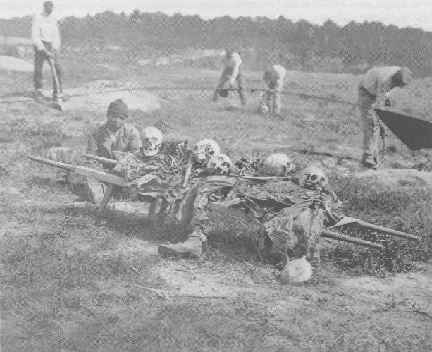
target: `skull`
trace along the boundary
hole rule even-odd
[[[265,159],[262,167],[260,170],[260,172],[267,175],[276,176],[286,176],[294,170],[295,166],[287,155],[282,153],[275,153],[277,154],[272,154]]]
[[[281,274],[281,279],[282,283],[286,284],[290,283],[291,284],[295,284],[305,282],[309,280],[312,276],[313,270],[311,264],[307,261],[305,257],[300,258],[302,259],[295,259],[287,263],[283,270]]]
[[[141,136],[143,143],[143,152],[145,156],[152,156],[156,155],[159,151],[161,147],[162,139],[163,139],[162,132],[158,129],[154,127],[147,127],[142,131]]]
[[[206,163],[214,156],[216,156],[220,154],[220,148],[219,146],[214,140],[210,139],[205,139],[196,143],[193,150],[193,156],[195,161],[199,163]]]
[[[219,155],[211,157],[208,163],[207,164],[207,170],[212,173],[220,175],[227,175],[229,174],[232,163],[229,157],[225,154],[219,154]]]
[[[304,188],[309,189],[320,189],[328,185],[328,179],[323,170],[315,166],[311,166],[301,171],[299,175],[299,185]]]

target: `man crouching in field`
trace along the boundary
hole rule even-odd
[[[107,113],[107,122],[94,131],[88,138],[87,154],[97,155],[97,156],[111,159],[115,159],[114,154],[115,151],[128,152],[138,156],[141,152],[142,142],[139,132],[134,126],[124,123],[129,115],[129,111],[128,107],[121,99],[117,99],[109,105]],[[103,197],[105,185],[94,179],[88,178],[87,181],[94,202],[99,203]],[[108,166],[104,168],[110,168]]]

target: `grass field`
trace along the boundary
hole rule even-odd
[[[33,102],[14,101],[0,106],[0,249],[2,294],[1,347],[3,352],[14,351],[236,351],[345,351],[432,351],[432,277],[430,257],[432,219],[430,177],[424,174],[410,178],[386,177],[385,169],[375,173],[383,177],[358,177],[364,172],[359,165],[362,149],[362,136],[358,110],[354,106],[358,76],[297,72],[288,73],[282,121],[255,114],[258,103],[258,93],[251,94],[247,107],[240,107],[234,95],[215,104],[209,102],[219,75],[217,71],[170,67],[160,68],[132,64],[110,63],[110,68],[89,64],[90,60],[65,58],[66,88],[78,88],[97,80],[116,80],[120,86],[130,81],[141,86],[202,87],[210,90],[148,90],[160,99],[161,109],[149,112],[134,110],[129,121],[139,127],[152,125],[161,129],[167,137],[187,138],[192,144],[203,138],[214,138],[232,158],[244,155],[264,155],[277,150],[292,155],[299,168],[312,164],[320,165],[329,173],[331,184],[344,203],[344,211],[349,215],[421,236],[422,240],[416,249],[419,261],[411,262],[398,273],[374,272],[355,264],[355,256],[346,264],[334,256],[335,243],[324,241],[325,253],[323,266],[312,281],[300,286],[285,286],[280,283],[278,269],[260,261],[254,248],[242,234],[254,228],[226,221],[212,232],[205,255],[200,260],[168,260],[157,256],[157,244],[178,238],[178,234],[164,230],[151,233],[146,218],[111,211],[102,224],[95,224],[96,206],[81,201],[72,190],[56,181],[56,171],[27,160],[28,154],[43,155],[51,147],[62,146],[84,151],[86,131],[105,121],[105,109],[92,107],[59,112]],[[427,98],[432,92],[432,80],[417,79],[407,92],[394,92],[398,110],[425,119],[432,119],[432,102]],[[431,160],[427,151],[412,153],[392,135],[388,144],[393,147],[382,167],[392,169],[430,167]],[[31,90],[31,73],[0,72],[0,95],[9,97]],[[250,87],[261,87],[260,71],[246,73]],[[362,254],[350,245],[346,245],[351,254]]]

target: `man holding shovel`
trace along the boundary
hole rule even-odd
[[[224,87],[228,82],[229,89],[233,89],[236,82],[238,87],[237,89],[241,103],[242,105],[246,105],[247,101],[245,90],[245,83],[242,66],[243,62],[239,54],[230,48],[226,49],[222,60],[225,67],[221,75],[220,81],[214,93],[212,101],[215,102],[218,100],[220,93],[224,91]]]
[[[362,161],[365,166],[369,168],[376,169],[378,164],[377,155],[378,157],[378,135],[380,134],[385,137],[383,130],[373,109],[381,108],[389,105],[387,93],[396,87],[402,88],[409,84],[412,80],[412,73],[407,67],[389,66],[387,67],[379,67],[370,69],[361,80],[358,89],[360,110],[364,128],[364,151]]]
[[[54,104],[60,105],[62,101],[61,76],[62,76],[61,68],[58,61],[58,53],[60,49],[60,35],[57,20],[52,15],[54,4],[50,1],[45,1],[43,5],[44,9],[43,13],[35,14],[33,19],[32,30],[32,38],[35,54],[34,78],[35,92],[35,99],[39,101],[43,99],[42,87],[43,87],[42,78],[43,80],[42,70],[45,59],[50,64],[53,75],[53,100]]]

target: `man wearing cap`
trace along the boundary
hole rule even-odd
[[[277,65],[272,65],[266,69],[264,73],[263,78],[267,86],[267,90],[261,98],[260,107],[260,111],[263,112],[267,111],[273,115],[280,115],[281,111],[281,95],[283,88],[284,80],[287,73],[286,69],[283,66],[275,64]]]
[[[107,122],[101,126],[92,134],[88,140],[87,153],[102,157],[114,159],[113,151],[131,152],[133,154],[139,155],[141,151],[142,143],[138,130],[131,125],[125,123],[125,122],[129,115],[128,107],[121,99],[117,99],[109,105],[107,113]]]
[[[391,66],[387,67],[380,67],[370,69],[361,80],[358,88],[360,111],[364,126],[364,151],[362,161],[364,165],[375,170],[378,163],[377,159],[378,153],[378,137],[380,128],[378,119],[373,109],[382,108],[389,105],[388,94],[393,88],[398,87],[402,88],[409,84],[412,80],[412,72],[406,67]]]
[[[140,157],[142,144],[139,132],[136,128],[131,125],[124,123],[129,115],[128,107],[121,99],[117,99],[109,105],[107,113],[107,122],[94,131],[89,137],[87,147],[87,154],[91,154],[106,158],[115,159],[113,152],[117,151],[124,152],[129,152]],[[87,183],[93,196],[93,200],[97,203],[101,201],[103,196],[104,188],[103,184],[98,181],[89,178]]]
[[[43,98],[42,90],[43,86],[42,81],[43,77],[42,72],[44,61],[47,60],[49,64],[54,63],[54,69],[57,75],[58,80],[56,81],[53,77],[53,99],[56,103],[61,97],[62,92],[61,83],[62,71],[58,59],[58,53],[60,49],[60,34],[56,18],[52,15],[53,9],[53,3],[50,1],[45,1],[43,5],[45,11],[34,15],[32,27],[32,39],[35,53],[34,70],[35,99]]]
[[[245,93],[245,84],[242,67],[243,62],[240,55],[231,49],[226,49],[222,60],[225,66],[225,68],[221,75],[220,81],[214,93],[212,102],[216,102],[218,100],[220,91],[224,88],[225,84],[228,82],[230,88],[234,87],[235,82],[237,82],[238,88],[238,92],[240,99],[242,105],[246,105],[247,101]]]

